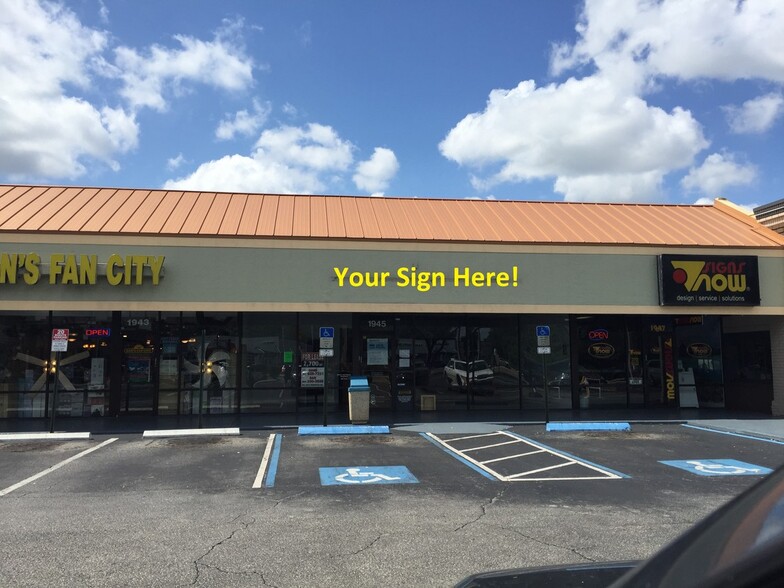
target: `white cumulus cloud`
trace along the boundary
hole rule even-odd
[[[183,165],[186,161],[182,153],[180,153],[175,157],[167,159],[166,168],[172,171],[177,169]]]
[[[139,50],[124,46],[110,47],[111,37],[106,33],[83,25],[72,11],[60,2],[37,0],[6,0],[0,13],[0,173],[13,181],[58,178],[72,179],[84,174],[91,163],[100,162],[114,170],[119,169],[118,156],[138,147],[140,131],[137,115],[140,108],[167,109],[170,99],[197,83],[232,92],[245,90],[252,85],[254,61],[245,54],[241,34],[242,20],[225,21],[211,40],[206,41],[183,35],[174,36],[177,47],[169,48],[158,45]],[[239,113],[231,122],[235,133],[246,132],[246,126],[257,124],[256,111],[245,120]],[[101,85],[109,78],[120,81],[119,95]],[[99,2],[99,16],[108,19],[106,5]]]
[[[579,69],[583,76],[539,87],[532,81],[521,82],[516,88],[492,90],[484,111],[468,114],[451,129],[439,146],[444,156],[468,168],[473,186],[481,192],[499,184],[552,178],[555,190],[570,200],[645,200],[661,198],[664,181],[672,172],[692,166],[695,157],[709,146],[700,125],[688,109],[678,105],[665,110],[655,105],[656,92],[665,80],[691,81],[752,79],[781,84],[784,78],[784,4],[778,0],[586,0],[577,25],[575,42],[554,44],[549,68],[555,77]],[[782,109],[779,94],[770,94],[727,111],[736,132],[761,132],[771,127]],[[719,178],[714,160],[706,161],[707,167],[693,168],[683,185],[696,189],[703,174]],[[745,181],[753,167],[737,165],[735,180]]]
[[[732,106],[724,107],[731,130],[738,134],[755,134],[763,133],[770,129],[783,112],[784,108],[784,97],[779,93],[770,93],[744,102],[740,107]]]
[[[746,185],[751,183],[757,178],[757,170],[753,165],[737,163],[731,154],[714,153],[709,155],[699,167],[693,167],[681,182],[683,188],[689,191],[697,191],[712,197],[720,196],[723,190],[730,186]]]
[[[598,197],[602,200],[630,200],[629,190],[631,186],[645,187],[645,198],[654,193],[663,175],[670,170],[689,166],[697,153],[707,145],[700,126],[688,111],[676,107],[670,112],[651,106],[638,96],[620,90],[611,80],[598,75],[537,88],[533,81],[522,82],[513,90],[493,90],[484,111],[468,115],[453,128],[439,146],[443,155],[455,162],[478,169],[494,168],[490,174],[474,176],[474,187],[485,189],[502,182],[513,182],[554,177],[556,190],[573,199]],[[595,189],[594,184],[605,180],[602,190]]]
[[[271,110],[271,106],[267,103],[262,105],[257,99],[253,99],[253,108],[251,112],[245,109],[238,111],[231,117],[225,117],[220,123],[215,133],[216,137],[221,140],[228,140],[232,139],[237,135],[249,136],[255,134],[264,125]]]
[[[85,172],[83,158],[94,158],[117,170],[116,154],[125,152],[137,146],[139,129],[133,114],[122,109],[93,105],[77,93],[90,85],[92,63],[106,47],[108,40],[104,33],[83,26],[72,12],[59,4],[38,2],[34,0],[7,0],[0,16],[0,142],[0,173],[14,179],[59,177],[74,178]]]
[[[561,44],[555,46],[551,66],[554,73],[560,73],[575,66],[593,62],[600,70],[607,71],[621,64],[633,64],[644,71],[646,75],[674,77],[683,80],[706,78],[725,80],[756,79],[784,82],[784,4],[778,0],[607,0],[587,0],[576,28],[580,39],[573,45]]]
[[[342,182],[353,161],[353,145],[340,137],[333,127],[312,123],[302,127],[284,126],[262,132],[251,155],[234,154],[203,163],[190,175],[167,181],[163,186],[167,189],[181,189],[309,194],[323,192],[331,185]]]
[[[229,91],[245,90],[253,83],[253,60],[245,54],[237,32],[242,25],[242,21],[227,21],[215,34],[212,41],[205,41],[184,35],[174,35],[174,40],[179,44],[180,48],[169,48],[154,44],[145,53],[123,46],[116,48],[114,66],[107,68],[107,73],[111,73],[122,80],[123,86],[119,92],[133,108],[147,107],[163,112],[168,106],[166,94],[182,92],[185,84],[195,82]]]
[[[367,160],[361,162],[357,165],[356,172],[353,177],[353,181],[358,189],[368,191],[377,196],[387,188],[390,182],[399,170],[399,164],[394,152],[387,148],[378,147],[374,151],[373,155]]]

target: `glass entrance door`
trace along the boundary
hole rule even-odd
[[[395,364],[397,360],[396,353],[394,319],[385,315],[356,315],[354,329],[358,353],[359,373],[367,377],[370,388],[370,411],[385,410],[396,408],[397,386]]]
[[[155,339],[156,317],[142,313],[129,313],[122,316],[122,336],[123,340],[121,406],[120,411],[125,414],[146,413],[152,413],[157,409],[155,396],[157,373],[157,359]]]

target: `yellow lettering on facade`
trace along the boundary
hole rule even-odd
[[[122,282],[123,278],[122,267],[123,269],[123,260],[121,256],[113,253],[108,259],[106,271],[107,282],[112,286],[117,286]]]
[[[65,258],[64,254],[53,254],[50,256],[49,279],[49,283],[53,284],[57,283],[57,279],[62,273],[63,269],[62,265],[64,262]]]
[[[124,270],[124,285],[131,285],[132,281],[132,270],[133,256],[129,255],[125,257]]]
[[[65,255],[61,284],[78,284],[78,268],[76,258],[76,256],[72,254]]]
[[[338,280],[338,286],[342,288],[344,285],[345,278],[348,272],[349,267],[344,267],[341,272],[340,268],[334,267],[333,269],[335,273]]]
[[[164,262],[165,256],[149,256],[147,259],[147,264],[150,266],[152,274],[152,285],[158,285],[159,283],[161,272]]]
[[[26,284],[31,285],[36,284],[40,278],[40,269],[39,265],[41,260],[39,255],[35,253],[26,254],[24,265],[25,272],[23,278]]]
[[[98,278],[99,258],[96,254],[52,253],[48,259],[48,272],[41,268],[42,257],[36,253],[0,253],[0,284],[17,284],[20,274],[26,285],[38,284],[42,275],[48,273],[48,283],[67,285],[71,284],[86,285],[96,285]],[[106,277],[109,284],[114,286],[124,283],[128,285],[144,285],[146,268],[150,268],[150,276],[153,285],[158,285],[163,274],[164,256],[131,255],[125,256],[115,254],[110,256],[106,265]],[[385,279],[384,273],[377,275],[367,272],[367,281],[369,286],[384,285]]]
[[[461,285],[468,287],[469,285],[469,277],[470,271],[468,267],[467,267],[461,272],[459,268],[455,267],[454,270],[454,286],[460,288],[461,282],[465,282]]]
[[[17,262],[18,264],[17,254],[12,254],[2,253],[0,256],[0,283],[4,283],[15,284],[17,275]]]
[[[410,269],[403,267],[399,268],[398,267],[397,276],[398,279],[396,285],[399,287],[406,287],[412,282],[409,277],[408,273]]]
[[[140,286],[143,282],[143,276],[144,268],[146,264],[147,258],[146,256],[133,255],[133,266],[135,270],[135,284]]]
[[[79,284],[85,285],[86,284],[94,285],[96,283],[97,271],[97,255],[80,255],[79,274]]]

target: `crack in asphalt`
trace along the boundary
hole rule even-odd
[[[586,556],[575,548],[565,546],[547,542],[541,539],[527,535],[514,528],[504,527],[500,527],[500,528],[517,534],[526,539],[533,541],[542,545],[553,547],[569,551],[589,562],[597,562],[598,560]]]
[[[369,549],[383,537],[383,534],[380,534],[368,544],[356,551],[339,557],[346,557],[350,556],[357,555]]]
[[[480,505],[481,513],[478,517],[463,524],[454,529],[453,532],[456,532],[462,530],[468,526],[474,524],[484,517],[487,513],[490,506],[494,505],[497,501],[501,499],[509,486],[507,486],[502,489],[490,500]]]
[[[255,570],[249,571],[233,571],[224,569],[217,566],[203,563],[199,565],[204,568],[211,569],[224,574],[230,575],[251,576],[255,576],[259,577],[263,586],[267,586],[271,588],[278,588],[276,585],[268,583],[263,573]]]
[[[215,567],[202,563],[202,560],[207,557],[210,553],[223,544],[231,540],[238,531],[246,530],[257,521],[254,517],[249,517],[249,522],[244,522],[240,521],[240,527],[235,529],[227,536],[210,546],[207,551],[193,561],[193,563],[195,570],[195,576],[193,580],[190,584],[192,586],[197,584],[199,580],[201,567]],[[239,515],[230,522],[233,523],[247,515]]]
[[[232,531],[228,536],[211,545],[207,551],[193,561],[195,576],[189,585],[193,586],[197,584],[200,578],[202,568],[214,569],[220,572],[228,574],[253,575],[258,575],[264,585],[272,588],[276,588],[274,585],[267,583],[263,573],[258,571],[242,572],[235,572],[222,569],[217,566],[204,563],[202,560],[208,556],[218,547],[228,542],[239,532],[247,529],[256,522],[256,518],[248,516],[247,513],[239,515],[230,521],[230,525],[239,522],[240,526]],[[306,493],[306,490],[285,496],[275,501],[273,505],[266,510],[274,509],[284,502],[291,499]],[[241,520],[247,516],[247,521]]]

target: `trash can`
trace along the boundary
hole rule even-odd
[[[357,423],[367,423],[369,419],[370,393],[370,387],[367,378],[352,376],[348,390],[349,406],[349,417],[352,424]]]

